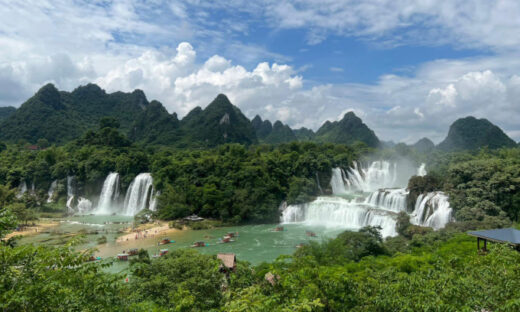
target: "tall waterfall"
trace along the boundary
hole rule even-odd
[[[437,229],[444,227],[447,223],[451,221],[452,213],[452,209],[450,206],[447,195],[442,192],[431,192],[429,193],[419,195],[416,202],[414,211],[412,212],[411,221],[413,224],[431,227]]]
[[[73,213],[74,212],[74,208],[73,205],[75,193],[74,182],[74,176],[67,176],[67,201],[66,205],[69,213]]]
[[[56,191],[58,181],[56,180],[54,180],[51,184],[49,190],[48,189],[48,194],[47,203],[52,203],[54,200],[54,195]]]
[[[417,172],[417,176],[423,176],[427,175],[427,172],[425,168],[426,167],[425,163],[422,163],[418,169]]]
[[[342,227],[348,229],[357,230],[365,226],[379,226],[383,229],[381,233],[384,237],[396,235],[395,228],[396,222],[389,212],[372,208],[368,206],[359,204],[340,197],[324,197],[319,197],[314,201],[300,205],[289,205],[283,213],[281,221],[285,223],[294,222],[300,222],[310,225],[324,225],[328,227]]]
[[[117,201],[119,198],[120,193],[119,180],[119,174],[114,172],[108,175],[104,182],[98,203],[94,214],[105,215],[114,213],[118,211],[118,205]]]
[[[148,173],[141,173],[132,181],[127,191],[124,204],[123,214],[131,216],[135,215],[142,210],[147,208],[149,209],[154,200],[153,191],[153,181],[152,176]]]
[[[281,223],[299,223],[339,227],[347,229],[358,229],[365,226],[381,226],[381,233],[384,237],[397,235],[395,228],[397,212],[407,212],[409,191],[404,188],[409,178],[414,175],[426,175],[425,163],[418,168],[406,163],[397,164],[386,161],[376,161],[365,167],[361,166],[354,162],[352,167],[345,172],[340,168],[333,168],[330,184],[334,196],[321,196],[311,202],[298,205],[291,205],[284,207],[281,217]],[[412,223],[437,229],[444,227],[451,219],[451,210],[447,196],[441,192],[433,192],[424,195],[420,195],[414,210],[410,215]],[[350,200],[337,195],[351,194],[356,192],[358,197]]]

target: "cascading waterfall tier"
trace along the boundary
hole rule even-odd
[[[54,195],[56,191],[57,187],[58,180],[54,180],[51,184],[49,190],[48,189],[48,194],[47,203],[52,203],[54,200]]]
[[[426,175],[425,164],[421,164],[419,168],[407,165],[405,172],[398,172],[398,164],[385,161],[375,161],[367,167],[360,167],[356,162],[346,172],[340,168],[333,168],[330,184],[334,196],[321,196],[311,202],[298,205],[288,205],[282,210],[281,223],[300,223],[315,225],[342,227],[346,229],[357,229],[367,226],[378,226],[382,228],[381,233],[384,237],[397,235],[395,228],[397,214],[401,212],[408,212],[408,192],[403,185],[399,188],[394,187],[408,180],[413,175]],[[451,209],[446,195],[441,192],[434,192],[419,196],[413,213],[410,214],[412,223],[437,229],[444,227],[451,219]],[[355,199],[348,199],[343,195],[357,194]]]
[[[346,183],[346,189],[351,192],[353,191],[372,192],[382,188],[390,188],[396,186],[397,178],[397,164],[386,161],[374,161],[366,168],[359,166],[357,162],[354,162],[352,167],[348,169],[348,175],[345,179]]]
[[[391,211],[396,213],[407,210],[407,196],[409,192],[404,189],[382,189],[377,191],[370,194],[366,199],[364,203],[368,205],[382,209]]]
[[[119,178],[119,174],[112,171],[107,177],[104,182],[100,196],[99,201],[94,213],[100,215],[106,215],[119,212],[119,208],[118,201],[120,193]]]
[[[311,225],[320,225],[328,227],[342,227],[348,229],[357,230],[365,226],[379,226],[383,229],[381,233],[384,237],[396,235],[395,228],[396,222],[391,212],[378,209],[339,197],[320,196],[315,200],[309,203],[298,205],[290,205],[282,212],[282,223],[291,223],[296,222]]]
[[[123,215],[133,216],[145,209],[155,208],[154,197],[153,181],[152,177],[150,173],[142,173],[137,175],[130,185],[127,191],[124,204]]]
[[[431,227],[435,229],[439,229],[445,226],[452,218],[452,209],[450,206],[447,195],[442,192],[430,192],[428,193],[419,195],[416,202],[415,207],[410,220],[413,224]]]

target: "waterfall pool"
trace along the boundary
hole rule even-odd
[[[284,231],[276,232],[272,230],[279,225],[277,224],[246,225],[203,230],[184,230],[137,239],[132,238],[127,241],[117,242],[117,237],[124,235],[122,231],[132,225],[133,218],[125,216],[109,216],[89,215],[59,219],[59,225],[36,235],[23,237],[19,242],[20,244],[53,245],[63,244],[76,234],[85,234],[85,242],[75,247],[78,251],[88,248],[96,248],[95,256],[99,256],[104,259],[113,258],[124,250],[128,250],[132,248],[144,248],[152,255],[158,254],[160,249],[167,249],[171,251],[182,248],[189,248],[195,241],[203,241],[209,245],[205,247],[196,248],[199,252],[207,254],[216,254],[222,252],[236,253],[238,259],[247,261],[253,264],[258,264],[265,261],[271,262],[281,255],[291,255],[296,249],[298,244],[313,241],[319,241],[329,238],[333,238],[346,229],[300,224],[283,224]],[[218,243],[220,238],[229,232],[238,232],[239,236],[233,242],[224,244]],[[127,267],[127,263],[115,261],[113,265],[108,270],[114,272],[122,271]],[[176,243],[158,246],[158,242],[167,237]],[[106,243],[98,244],[98,239],[104,235],[107,239]],[[306,231],[311,231],[317,234],[317,237],[310,237],[306,235]]]

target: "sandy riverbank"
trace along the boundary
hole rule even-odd
[[[47,229],[54,227],[55,227],[60,223],[56,221],[46,220],[37,220],[34,225],[27,226],[20,230],[21,231],[16,231],[16,230],[6,235],[4,239],[6,240],[12,237],[17,236],[24,236],[35,235],[39,233],[43,232]]]
[[[171,233],[182,231],[178,229],[173,228],[169,228],[168,223],[169,222],[159,221],[152,224],[143,224],[136,228],[131,228],[127,229],[125,234],[117,238],[116,242],[119,243],[128,242],[147,238],[151,238]]]

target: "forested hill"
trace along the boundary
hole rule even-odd
[[[0,122],[7,118],[15,112],[16,112],[16,108],[12,107],[13,106],[9,106],[7,107],[0,107]]]
[[[485,147],[492,149],[504,147],[515,147],[517,144],[498,127],[486,119],[477,119],[471,116],[458,119],[451,125],[447,137],[437,147],[442,150],[448,151],[467,150],[473,150]]]
[[[316,133],[315,140],[322,142],[326,142],[344,144],[352,144],[358,141],[364,142],[371,147],[377,147],[380,145],[380,141],[373,131],[358,117],[352,112],[347,112],[341,120],[332,122],[328,121],[324,123]]]
[[[13,142],[21,139],[35,144],[38,139],[45,139],[52,143],[64,143],[81,136],[85,131],[96,127],[102,117],[109,116],[117,118],[123,131],[128,132],[135,120],[135,116],[139,114],[148,106],[148,102],[143,92],[139,90],[129,93],[118,92],[109,94],[96,85],[92,84],[79,87],[71,92],[58,91],[53,84],[47,84],[0,124],[0,139]]]
[[[113,117],[119,122],[121,131],[127,135],[134,142],[150,145],[164,145],[182,148],[187,147],[213,147],[221,144],[234,143],[249,145],[258,143],[279,144],[297,141],[307,141],[349,144],[360,141],[371,147],[379,146],[379,141],[374,132],[352,113],[348,113],[340,122],[326,123],[317,134],[306,128],[294,130],[280,121],[272,123],[257,116],[251,121],[221,93],[206,108],[196,107],[180,121],[175,113],[170,114],[159,101],[149,101],[141,90],[136,90],[130,93],[118,92],[109,94],[95,84],[82,85],[71,92],[59,91],[53,84],[47,84],[17,109],[4,107],[0,111],[0,140],[15,143],[24,142],[33,144],[42,138],[53,144],[63,144],[79,138],[88,130],[96,129],[102,117]]]

